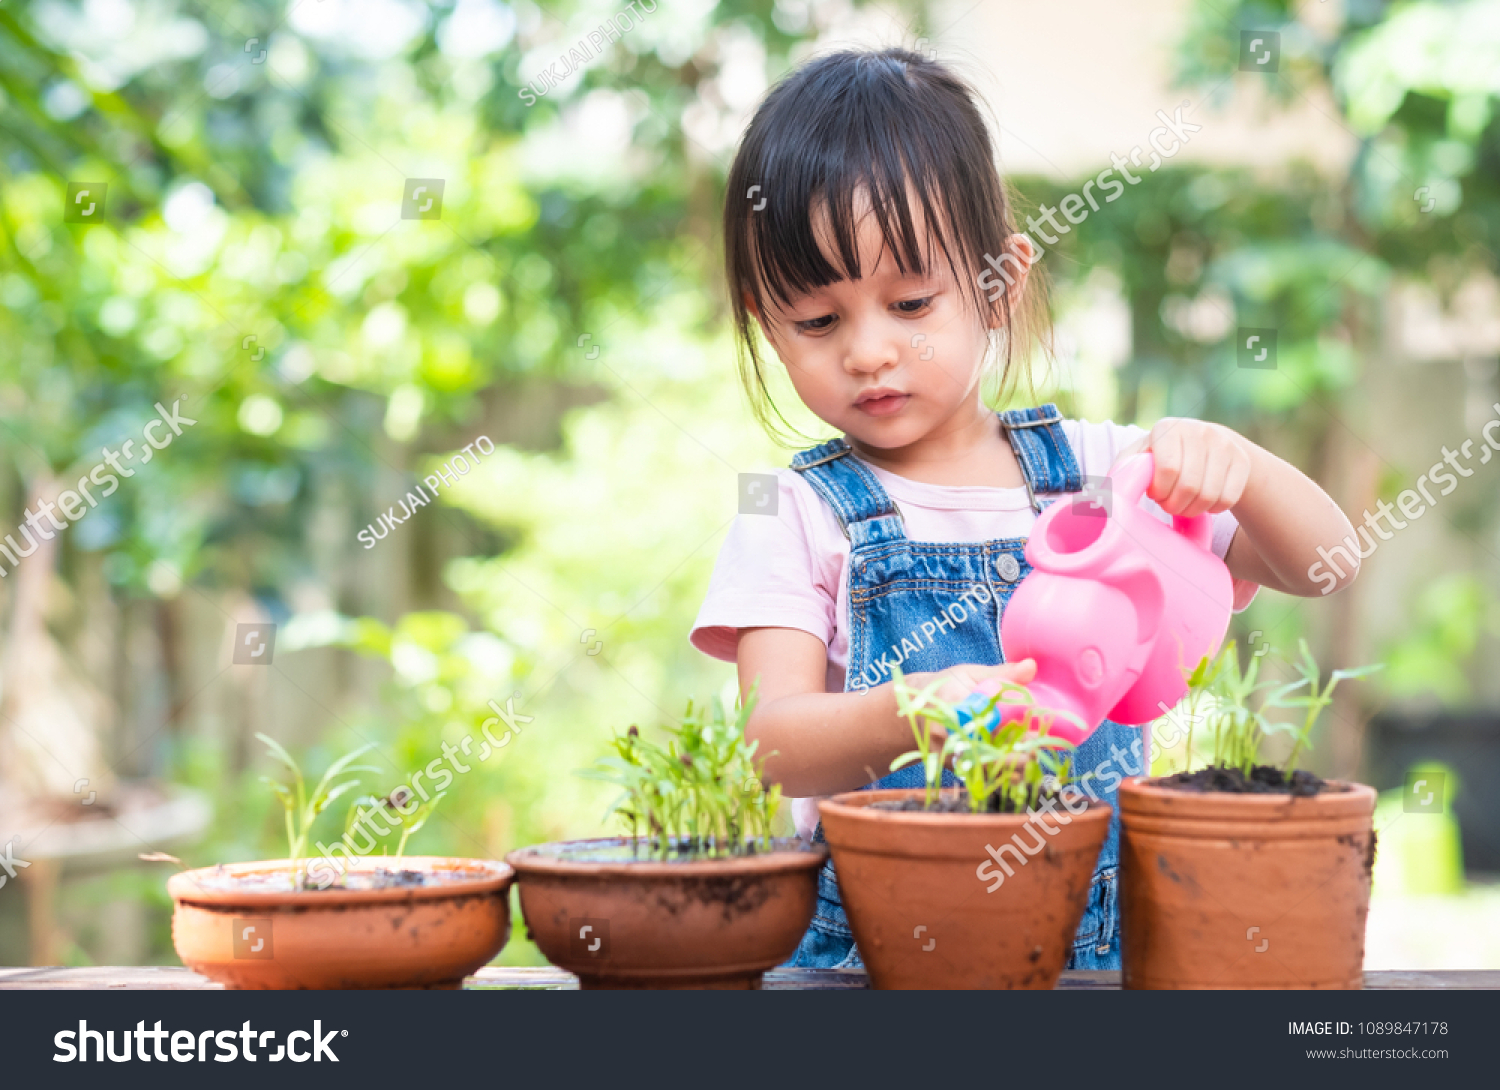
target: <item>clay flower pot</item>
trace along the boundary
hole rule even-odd
[[[841,898],[873,987],[896,989],[1052,989],[1061,974],[1084,911],[1097,858],[1108,831],[1111,807],[1095,802],[1076,815],[1057,805],[1052,815],[962,814],[870,809],[874,802],[922,798],[922,790],[867,790],[840,795],[819,804],[825,835],[831,847]]]
[[[1123,985],[1128,988],[1355,989],[1362,987],[1364,939],[1374,853],[1373,813],[1377,794],[1368,785],[1335,783],[1315,796],[1183,791],[1136,777],[1120,786]]]
[[[827,858],[827,849],[792,839],[775,841],[776,851],[741,857],[677,861],[633,859],[630,839],[608,838],[536,845],[507,855],[518,876],[522,912],[530,936],[550,962],[578,975],[581,988],[760,988],[762,972],[787,960],[794,952],[814,913],[818,871]]]
[[[232,989],[457,988],[465,977],[492,960],[506,943],[510,925],[508,891],[514,877],[511,868],[500,862],[441,857],[370,857],[351,864],[346,880],[370,882],[378,868],[398,873],[398,884],[384,888],[291,890],[289,860],[241,863],[182,872],[169,879],[167,888],[174,901],[173,943],[184,965]]]

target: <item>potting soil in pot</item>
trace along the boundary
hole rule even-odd
[[[1301,797],[1313,796],[1325,791],[1333,792],[1349,790],[1343,785],[1330,783],[1310,772],[1303,770],[1295,770],[1288,777],[1280,768],[1264,765],[1256,765],[1247,776],[1241,769],[1213,766],[1189,773],[1177,773],[1151,782],[1160,786],[1192,791],[1235,793],[1286,794]]]
[[[378,867],[369,871],[351,871],[326,887],[304,876],[304,885],[298,887],[290,870],[237,875],[230,874],[221,867],[196,881],[199,888],[251,893],[272,892],[308,892],[416,888],[442,886],[489,879],[492,875],[458,870],[442,870],[424,871]]]
[[[1029,812],[1017,808],[998,792],[989,797],[984,808],[978,811],[972,810],[967,792],[961,792],[955,795],[944,795],[929,807],[921,797],[870,803],[870,809],[903,812],[920,812],[950,814],[987,813],[991,814],[1002,813],[1017,814]],[[1057,797],[1055,793],[1043,796],[1043,800]]]

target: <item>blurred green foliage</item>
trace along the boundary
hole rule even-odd
[[[497,703],[533,717],[513,743],[464,775],[409,850],[493,856],[525,843],[599,831],[608,798],[569,772],[590,762],[626,722],[671,722],[669,709],[734,682],[684,640],[736,499],[736,473],[787,460],[750,422],[734,380],[718,285],[716,227],[723,175],[742,112],[824,29],[822,7],[794,0],[690,0],[660,5],[581,71],[528,106],[520,93],[622,4],[480,0],[217,0],[11,0],[0,12],[0,531],[15,526],[31,488],[86,468],[175,396],[199,423],[65,537],[60,576],[79,593],[96,567],[119,603],[248,590],[284,618],[299,581],[333,585],[330,608],[298,613],[282,630],[279,654],[358,655],[388,665],[380,687],[327,712],[327,734],[298,759],[318,771],[349,746],[375,740],[388,789],[473,733]],[[1333,409],[1356,393],[1387,283],[1410,276],[1451,292],[1471,268],[1493,270],[1500,222],[1500,36],[1493,4],[1348,0],[1345,19],[1315,28],[1296,21],[1292,4],[1197,2],[1177,58],[1183,84],[1208,95],[1201,118],[1249,79],[1265,81],[1268,110],[1327,94],[1358,143],[1347,175],[1166,165],[1065,238],[1047,260],[1065,310],[1106,277],[1128,300],[1133,345],[1089,408],[1132,421],[1181,412],[1281,436],[1317,457]],[[353,554],[353,530],[499,417],[525,382],[598,386],[609,396],[562,417],[558,450],[506,442],[430,515],[457,544],[440,578],[455,607],[384,615],[338,579]],[[193,862],[268,855],[280,830],[273,799],[217,745],[183,730],[159,771],[215,796],[215,826]],[[1383,682],[1461,699],[1454,663],[1473,649],[1484,590],[1435,591]],[[1235,371],[1234,325],[1277,326],[1281,367],[1273,374]],[[1283,66],[1276,78],[1236,74],[1239,28],[1280,30]],[[402,218],[409,180],[442,179],[440,220]],[[70,183],[107,184],[99,223],[66,222]],[[1027,205],[1055,204],[1077,181],[1018,178]],[[910,14],[910,39],[929,28],[920,4],[883,5]],[[152,957],[171,961],[165,930],[156,929]],[[334,835],[342,815],[326,815],[314,836]],[[536,957],[517,942],[507,960]]]
[[[305,559],[318,480],[368,494],[380,466],[405,471],[413,451],[441,449],[480,421],[481,391],[518,376],[599,377],[575,343],[580,331],[649,327],[660,308],[707,270],[717,162],[693,150],[676,119],[714,76],[715,42],[751,32],[775,60],[796,39],[775,27],[769,3],[697,4],[648,18],[576,82],[526,108],[516,88],[575,38],[555,25],[592,27],[614,6],[381,1],[365,23],[349,0],[305,4],[89,1],[10,4],[0,11],[0,161],[5,245],[0,262],[0,336],[13,347],[0,390],[6,456],[25,480],[97,461],[94,449],[129,432],[159,401],[186,394],[197,428],[157,473],[105,501],[75,546],[108,552],[111,583],[141,594],[158,559],[157,589],[177,580],[278,587]],[[402,219],[407,177],[442,179],[441,220]],[[69,181],[106,184],[97,225],[63,221]],[[708,315],[682,315],[690,331]]]
[[[496,703],[534,719],[513,743],[465,776],[409,850],[494,856],[523,843],[598,830],[607,800],[569,772],[590,762],[625,716],[643,720],[725,678],[683,636],[734,503],[736,473],[772,456],[764,436],[718,423],[739,415],[713,292],[718,191],[729,147],[734,119],[819,25],[806,7],[753,0],[654,7],[602,56],[528,107],[519,92],[623,4],[318,0],[317,4],[37,0],[0,8],[0,336],[8,347],[0,377],[0,520],[15,526],[32,490],[91,465],[165,401],[181,396],[197,425],[65,537],[59,575],[80,587],[98,570],[120,602],[249,590],[282,620],[299,582],[332,586],[333,608],[294,616],[277,644],[282,656],[338,647],[389,665],[381,690],[327,712],[328,733],[300,758],[318,771],[341,749],[371,740],[392,785],[477,729]],[[361,617],[368,598],[338,585],[356,529],[408,485],[503,414],[520,382],[602,385],[615,399],[562,423],[562,450],[546,455],[503,446],[452,500],[498,531],[499,557],[451,511],[436,512],[461,557],[444,575],[462,610]],[[274,851],[278,817],[254,774],[202,734],[181,729],[158,771],[215,797],[215,828],[192,862],[256,857]],[[441,219],[402,218],[409,180],[441,179]],[[98,221],[68,222],[72,182],[101,197]],[[328,509],[343,513],[342,541],[328,542]],[[313,835],[334,837],[342,815],[326,814]],[[520,942],[507,956],[535,958]]]

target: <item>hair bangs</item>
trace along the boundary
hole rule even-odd
[[[961,281],[962,247],[949,237],[953,231],[938,201],[932,197],[932,180],[913,176],[905,157],[878,158],[851,147],[850,152],[819,175],[790,179],[782,186],[768,187],[764,212],[748,217],[746,246],[754,272],[745,285],[760,306],[769,300],[783,310],[800,296],[841,280],[861,280],[870,269],[863,268],[857,240],[864,218],[873,216],[883,244],[874,261],[893,260],[902,275],[927,276],[940,260],[946,262],[955,279]]]

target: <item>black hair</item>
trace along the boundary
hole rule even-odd
[[[1008,289],[989,299],[979,281],[986,255],[1004,256],[1014,229],[1010,202],[995,164],[990,136],[972,89],[944,65],[903,48],[878,51],[839,51],[813,60],[772,87],[750,122],[729,172],[723,223],[727,281],[741,353],[740,372],[757,419],[776,436],[772,414],[795,432],[771,402],[755,337],[754,312],[766,314],[768,301],[785,308],[798,295],[847,278],[859,279],[856,197],[867,199],[891,256],[904,274],[925,275],[939,257],[947,263],[968,304],[982,317],[999,311],[1005,331],[1004,379],[1008,378],[1017,341],[1034,334],[1046,341],[1045,301],[1040,283],[1022,306]],[[814,214],[826,215],[837,265],[824,256],[815,237]],[[919,225],[926,226],[927,247],[919,246]]]

